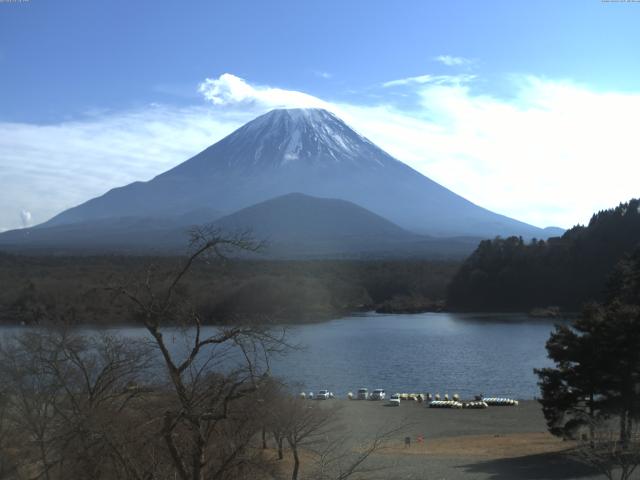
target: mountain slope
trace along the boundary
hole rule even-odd
[[[227,213],[279,196],[294,192],[320,197],[341,199],[353,202],[413,232],[438,236],[475,236],[518,235],[543,238],[548,237],[543,230],[481,208],[441,186],[392,157],[353,130],[331,113],[320,109],[273,110],[255,119],[189,160],[147,182],[137,182],[112,190],[101,196],[59,214],[42,226],[53,226],[99,219],[122,217],[158,217],[183,214],[195,208],[208,208]]]
[[[249,231],[256,240],[265,241],[266,245],[260,256],[266,258],[297,258],[376,257],[399,258],[413,256],[436,258],[460,258],[469,254],[478,243],[479,238],[434,239],[409,232],[378,215],[348,201],[320,198],[294,193],[268,200],[210,222],[211,226],[228,233]],[[94,252],[143,253],[152,254],[182,253],[188,245],[190,224],[188,217],[180,217],[181,223],[154,218],[127,217],[102,219],[13,231],[0,235],[0,247],[6,250],[55,252],[62,253]]]
[[[266,238],[276,241],[308,241],[339,240],[352,238],[367,241],[384,238],[391,240],[414,240],[422,238],[418,235],[410,233],[385,219],[359,206],[347,201],[334,199],[322,199],[298,193],[292,193],[259,203],[217,220],[214,224],[227,231],[249,229],[259,238]]]

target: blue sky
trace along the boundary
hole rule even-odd
[[[640,113],[640,3],[591,0],[518,2],[464,1],[293,1],[173,2],[112,0],[108,2],[25,0],[0,3],[0,185],[0,230],[40,222],[60,211],[122,184],[147,179],[184,160],[259,113],[278,106],[324,106],[339,114],[366,136],[418,170],[482,206],[541,226],[556,224],[565,227],[587,220],[592,212],[639,195],[630,177],[639,177],[635,130]]]

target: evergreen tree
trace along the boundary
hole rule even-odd
[[[543,411],[551,433],[565,437],[574,435],[579,427],[593,424],[597,417],[615,417],[619,419],[619,440],[624,444],[629,443],[634,424],[640,417],[640,248],[619,263],[610,279],[607,300],[604,305],[593,304],[586,308],[582,317],[570,326],[557,326],[547,343],[548,356],[556,363],[555,368],[537,369],[536,373],[540,379]]]
[[[548,355],[556,364],[555,368],[536,369],[535,373],[539,376],[542,396],[540,400],[550,433],[565,438],[573,438],[580,427],[589,426],[603,410],[602,393],[605,389],[602,383],[604,375],[598,331],[602,325],[589,311],[597,307],[591,306],[583,317],[570,326],[557,326],[546,345]]]

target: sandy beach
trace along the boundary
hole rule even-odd
[[[370,478],[403,479],[435,479],[439,480],[478,479],[506,480],[511,479],[598,479],[602,477],[571,458],[570,453],[573,443],[560,440],[547,432],[540,405],[535,401],[522,401],[519,406],[496,407],[480,410],[465,409],[461,410],[428,408],[423,404],[407,401],[399,407],[389,407],[385,401],[330,400],[325,405],[339,405],[341,422],[351,432],[355,445],[375,436],[376,432],[403,425],[401,431],[391,441],[388,448],[376,454],[371,463],[378,465],[388,464],[393,467]],[[405,445],[405,437],[412,439],[409,447]]]

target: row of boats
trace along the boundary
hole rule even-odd
[[[517,406],[519,401],[507,398],[485,398],[481,400],[466,402],[461,402],[458,400],[433,400],[427,405],[431,408],[477,409],[484,409],[490,406]]]
[[[430,393],[394,393],[389,397],[388,401],[390,405],[399,406],[401,401],[412,401],[420,403],[427,403],[430,408],[479,409],[487,408],[490,406],[518,406],[518,401],[514,399],[502,397],[485,397],[482,395],[476,395],[474,401],[461,401],[458,394],[454,394],[450,397],[446,393],[442,397],[437,393],[433,395]],[[367,388],[359,388],[356,393],[350,392],[346,395],[349,400],[386,400],[386,391],[383,389],[375,389],[370,394]],[[300,394],[301,398],[326,400],[334,398],[334,394],[326,390],[320,390],[316,395],[312,392],[307,393],[303,392]]]

